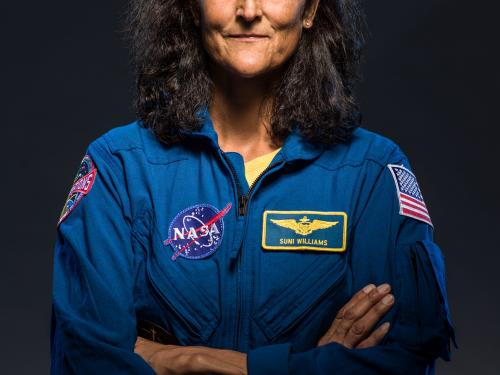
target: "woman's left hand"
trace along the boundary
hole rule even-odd
[[[383,324],[374,331],[372,330],[376,323],[387,313],[394,303],[394,296],[389,293],[391,289],[390,284],[382,284],[377,288],[374,284],[370,284],[355,294],[351,299],[338,313],[329,329],[320,339],[317,346],[325,345],[331,342],[336,342],[350,349],[355,348],[359,349],[371,347],[377,345],[383,338],[388,331],[389,327],[389,322]]]
[[[212,374],[231,375],[235,374],[247,375],[247,361],[246,354],[235,351],[223,349],[217,349],[201,346],[192,346],[164,345],[139,337],[135,344],[134,352],[142,357],[153,369],[159,375],[207,374]]]

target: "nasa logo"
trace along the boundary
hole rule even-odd
[[[222,241],[224,230],[223,218],[231,208],[231,203],[229,203],[220,211],[215,207],[208,204],[200,204],[193,206],[187,208],[178,213],[169,226],[169,238],[163,242],[166,245],[171,245],[174,253],[170,259],[175,260],[179,255],[188,259],[199,259],[207,257],[213,253],[220,245]]]

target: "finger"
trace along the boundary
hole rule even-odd
[[[134,350],[138,350],[137,349],[142,347],[147,344],[147,340],[139,336],[138,336],[134,346]]]
[[[369,293],[373,291],[376,287],[374,284],[369,284],[357,292],[339,311],[336,316],[332,324],[333,327],[335,324],[339,324],[340,322],[343,318],[346,312],[348,311],[354,306],[366,297]]]
[[[368,284],[356,293],[344,306],[344,307],[340,310],[345,312],[347,310],[351,308],[356,304],[367,296],[370,292],[376,288],[377,287],[373,284]]]
[[[355,347],[357,345],[368,336],[377,322],[387,313],[394,303],[394,298],[392,294],[389,294],[384,297],[359,319],[353,324],[350,330],[345,334],[344,345],[349,348]]]
[[[362,349],[372,347],[378,344],[383,338],[387,333],[390,327],[390,323],[386,322],[379,327],[368,337],[359,343],[356,347],[358,349]]]
[[[137,344],[141,343],[145,343],[149,341],[148,340],[140,336],[137,336],[136,343]]]
[[[159,344],[155,342],[145,338],[138,336],[135,343],[135,348],[140,347],[147,347],[157,345]]]
[[[331,337],[340,323],[345,313],[345,311],[349,309],[364,298],[375,288],[375,284],[368,284],[354,295],[339,311],[333,321],[330,327],[324,335],[319,339],[317,346],[324,345],[331,342]]]
[[[345,312],[344,317],[338,326],[335,334],[341,337],[346,336],[350,331],[353,324],[362,318],[376,306],[379,302],[389,292],[391,288],[389,284],[383,284],[372,290],[365,298],[364,298],[355,305]],[[355,336],[359,333],[360,335],[364,333],[359,331],[359,325],[353,333]],[[361,337],[362,340],[365,337]]]
[[[385,283],[380,285],[376,288],[372,289],[366,296],[351,307],[345,312],[344,317],[345,322],[341,322],[340,331],[346,330],[350,329],[353,320],[357,320],[361,318],[375,305],[386,295],[390,292],[391,286]]]

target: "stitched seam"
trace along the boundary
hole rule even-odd
[[[374,158],[368,157],[360,161],[356,161],[352,160],[347,161],[338,166],[334,167],[328,167],[317,162],[313,162],[312,165],[328,170],[332,171],[340,169],[347,166],[354,167],[358,167],[369,161],[373,162],[381,167],[385,167],[387,163],[387,161],[398,148],[396,147],[391,150],[391,151],[388,155],[387,159],[383,162],[379,160]]]

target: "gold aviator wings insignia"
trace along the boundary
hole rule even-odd
[[[311,221],[305,216],[299,220],[291,219],[280,219],[282,220],[274,219],[270,219],[271,222],[279,226],[293,230],[296,233],[302,235],[308,235],[317,230],[329,228],[338,224],[338,221],[327,221],[315,219]]]

